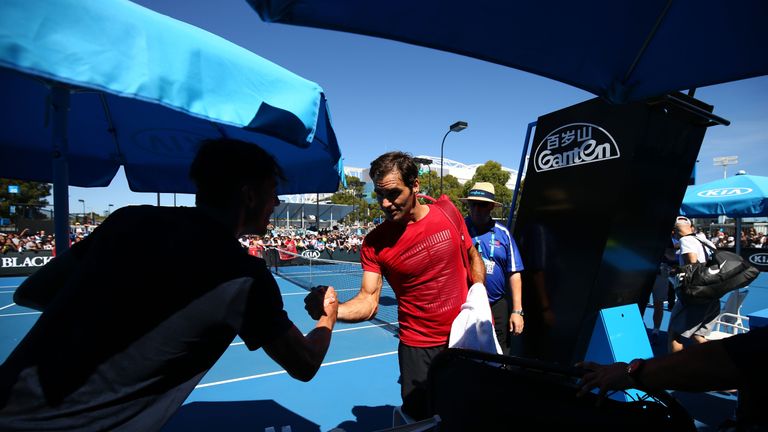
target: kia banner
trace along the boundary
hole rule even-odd
[[[745,249],[741,251],[742,256],[746,258],[750,263],[752,265],[762,272],[768,271],[768,249]]]

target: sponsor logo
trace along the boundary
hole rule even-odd
[[[698,192],[696,195],[701,197],[708,198],[718,198],[732,196],[737,196],[747,194],[753,191],[753,189],[744,187],[736,187],[732,188],[719,188],[706,190]]]
[[[196,153],[200,143],[204,136],[180,130],[168,129],[149,129],[135,133],[132,138],[136,146],[147,152],[165,157],[181,159],[192,159]]]
[[[599,126],[587,123],[572,123],[558,128],[548,134],[538,145],[534,153],[534,167],[537,172],[547,171],[612,159],[619,158],[620,154],[618,146],[613,138],[609,133]]]
[[[320,257],[320,251],[314,250],[306,250],[301,253],[301,256],[306,257],[304,258],[316,259]]]
[[[0,267],[5,268],[33,267],[41,267],[53,258],[52,256],[37,256],[33,257],[26,257],[20,260],[20,257],[6,257],[0,258]]]
[[[757,265],[761,265],[765,266],[768,265],[768,253],[757,253],[750,256],[749,259],[750,262]]]

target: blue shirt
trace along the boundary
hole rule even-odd
[[[502,298],[509,292],[508,285],[509,278],[512,273],[522,271],[524,268],[521,257],[516,244],[506,227],[497,223],[488,231],[479,236],[469,217],[466,217],[465,222],[473,242],[484,262],[486,267],[486,279],[485,284],[490,302],[494,303]]]

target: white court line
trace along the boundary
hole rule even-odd
[[[309,291],[302,291],[304,292],[288,293],[284,293],[280,295],[282,296],[303,295],[307,295]],[[348,289],[335,289],[336,292],[358,291],[361,290],[358,288],[352,288]]]
[[[13,291],[0,291],[0,294],[11,294],[15,293],[15,290],[11,290]]]
[[[337,333],[344,332],[353,331],[371,328],[382,327],[388,325],[395,325],[400,323],[398,322],[392,322],[390,323],[382,324],[368,325],[341,329],[333,330],[332,333]],[[244,345],[244,342],[234,342],[229,345],[230,347],[235,346]],[[306,334],[303,335],[306,336]]]
[[[0,306],[0,310],[3,310],[11,307],[17,304],[13,303],[11,303],[11,304],[1,307]]]
[[[308,291],[302,291],[304,292],[286,293],[281,293],[281,296],[291,296],[300,295],[304,295],[308,294]]]
[[[21,313],[5,314],[0,314],[0,317],[7,317],[16,316],[29,315],[40,314],[43,312],[38,312],[25,312]]]
[[[284,370],[278,371],[255,375],[219,381],[197,385],[195,389],[219,385],[254,379],[288,373]],[[322,367],[351,362],[386,356],[397,354],[397,351],[392,351],[383,353],[348,359],[325,363],[321,364]]]

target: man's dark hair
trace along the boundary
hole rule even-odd
[[[214,207],[226,207],[237,201],[242,186],[263,183],[271,179],[279,180],[284,178],[281,170],[272,156],[256,145],[235,139],[223,138],[203,140],[191,165],[189,175],[197,187],[196,198],[196,204]]]
[[[371,179],[375,182],[380,180],[387,175],[395,171],[399,173],[405,185],[409,187],[413,187],[415,181],[418,177],[418,168],[410,154],[398,151],[392,151],[384,154],[380,156],[371,163],[369,173]]]

